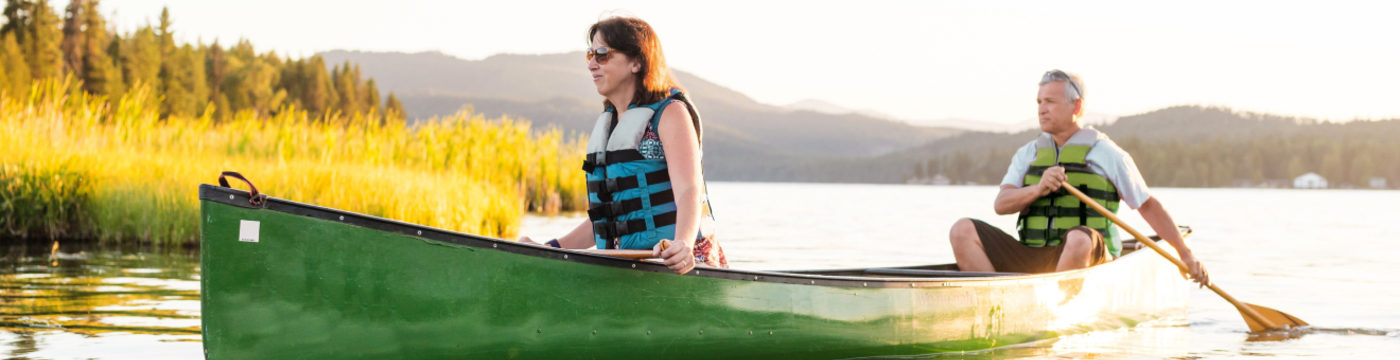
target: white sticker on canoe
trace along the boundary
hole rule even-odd
[[[260,221],[241,220],[239,235],[239,241],[246,242],[259,242],[259,237]]]

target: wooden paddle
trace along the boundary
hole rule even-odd
[[[612,250],[600,249],[598,250],[582,250],[583,252],[600,255],[638,260],[645,259],[656,258],[651,250]],[[669,246],[669,242],[660,240],[661,250],[666,250]]]
[[[1214,284],[1210,284],[1209,288],[1223,298],[1235,306],[1242,314],[1251,332],[1287,329],[1293,327],[1310,325],[1309,324],[1291,315],[1269,308],[1242,302],[1231,296]],[[1189,267],[1180,260],[1167,252],[1153,241],[1126,224],[1103,206],[1072,186],[1063,186],[1063,188],[1119,226],[1133,235],[1140,243],[1148,246],[1180,268],[1182,272],[1190,273]]]

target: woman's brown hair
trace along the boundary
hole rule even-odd
[[[636,18],[615,16],[597,22],[590,27],[588,33],[588,42],[591,47],[594,36],[600,34],[611,51],[616,51],[640,62],[641,68],[636,75],[635,91],[632,100],[632,104],[651,104],[662,100],[670,95],[670,88],[683,89],[667,66],[659,39],[647,22]],[[604,102],[605,108],[617,108],[606,98]]]

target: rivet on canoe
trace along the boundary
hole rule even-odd
[[[497,248],[498,244],[493,244],[493,248]]]
[[[864,287],[868,287],[868,283],[863,283],[862,286]]]
[[[636,264],[632,264],[632,266],[631,264],[632,268],[636,268]]]
[[[230,200],[231,200],[235,199],[235,195],[231,195],[233,194],[229,195]]]
[[[420,230],[418,230],[417,233],[418,235],[422,235],[422,231]]]
[[[758,275],[757,277],[756,275],[754,278],[755,281],[759,279]]]
[[[568,259],[568,255],[566,254],[562,257],[564,257],[564,259]]]
[[[813,280],[809,282],[811,283],[809,284],[815,284],[815,281]]]
[[[343,215],[339,217],[339,220],[343,221],[345,219]]]

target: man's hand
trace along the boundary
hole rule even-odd
[[[1182,276],[1188,279],[1199,283],[1201,288],[1212,285],[1211,284],[1207,270],[1201,262],[1195,259],[1191,253],[1180,254],[1180,260],[1187,265],[1190,271],[1189,273],[1183,271]]]
[[[1059,190],[1067,180],[1067,176],[1063,167],[1059,166],[1047,168],[1043,173],[1039,183],[1036,185],[1040,188],[1041,196],[1047,195]]]

